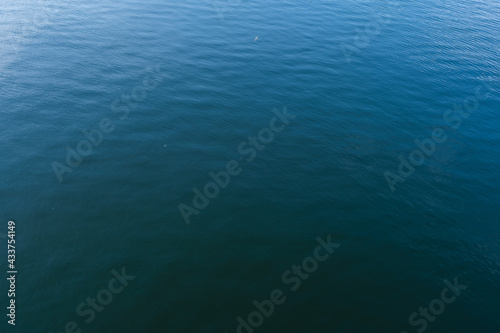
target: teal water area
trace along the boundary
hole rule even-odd
[[[71,2],[6,0],[0,15],[0,154],[0,234],[2,332],[215,332],[219,333],[316,332],[498,332],[500,325],[500,245],[499,241],[500,95],[500,4],[484,0],[447,1],[181,1],[101,1]],[[16,326],[7,324],[7,225],[10,219],[16,222]]]

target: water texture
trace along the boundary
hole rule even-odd
[[[312,332],[498,332],[500,327],[500,222],[499,218],[500,110],[500,3],[491,0],[437,1],[193,1],[3,1],[0,10],[0,218],[1,277],[7,270],[7,221],[16,222],[16,326],[9,325],[3,309],[2,332],[237,332],[241,333]],[[0,279],[1,308],[8,306],[6,278]],[[88,305],[88,298],[97,298],[101,306]],[[321,245],[330,238],[336,248]],[[418,309],[432,307],[426,316]],[[448,286],[457,282],[462,289]]]

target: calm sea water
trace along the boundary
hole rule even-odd
[[[0,14],[1,216],[0,240],[2,332],[66,332],[120,332],[435,332],[498,332],[500,327],[500,222],[499,217],[500,109],[500,4],[493,0],[437,1],[158,1],[3,1]],[[7,325],[7,223],[16,221],[16,326]],[[286,299],[268,317],[254,313],[254,300],[265,301],[278,288]],[[228,184],[222,173],[219,180],[226,188],[208,186],[209,199],[194,195],[212,180],[208,173],[224,171],[229,163],[234,169]],[[308,259],[328,235],[337,247],[326,261]],[[122,283],[122,291],[115,294],[122,269],[134,278]],[[441,292],[456,279],[466,289]],[[275,119],[275,112],[296,115],[284,121]],[[301,273],[287,272],[294,265],[303,265]],[[270,121],[282,131],[270,132]],[[251,137],[261,137],[252,149]],[[97,297],[96,308],[86,303]]]

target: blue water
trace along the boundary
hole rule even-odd
[[[16,326],[7,323],[7,279],[0,283],[2,332],[288,332],[498,332],[500,327],[500,222],[499,218],[500,110],[500,3],[491,0],[437,1],[193,1],[97,1],[75,2],[3,0],[0,16],[0,147],[1,277],[7,270],[7,221],[16,222]],[[283,292],[271,315],[255,314],[254,301],[269,300],[274,289]],[[339,244],[331,255],[321,246],[317,255],[330,255],[326,261],[313,260],[319,238]],[[292,266],[304,264],[312,273],[292,273]],[[93,307],[86,302],[95,297],[106,305]],[[449,287],[445,280],[467,286],[460,290]],[[122,268],[131,278],[120,284]],[[221,175],[216,186],[209,172]],[[434,307],[426,316],[418,311]]]

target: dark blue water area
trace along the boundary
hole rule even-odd
[[[382,332],[498,332],[500,255],[499,230],[500,106],[500,4],[487,0],[447,1],[212,1],[71,2],[6,0],[0,24],[0,134],[1,249],[6,247],[7,221],[16,222],[16,327],[11,326],[2,312],[5,331],[63,333],[68,322],[74,322],[82,332]],[[254,300],[262,303],[278,288],[286,299],[253,328]],[[212,179],[210,172],[226,174],[228,162],[237,164],[234,174],[222,179],[213,198],[199,199]],[[311,259],[319,245],[318,237],[341,245],[325,261]],[[88,298],[105,299],[108,294],[113,298],[99,310],[88,304]],[[119,293],[107,292],[117,286],[123,268],[130,277]],[[6,308],[8,283],[2,278],[0,299]],[[7,251],[0,251],[1,275],[7,271]],[[306,276],[293,272],[293,264],[311,270]],[[444,288],[456,298],[447,304],[442,298]],[[429,320],[419,309],[435,306]],[[449,287],[445,280],[466,286],[460,291]],[[300,280],[298,290],[285,276]],[[251,139],[268,138],[252,147]]]

